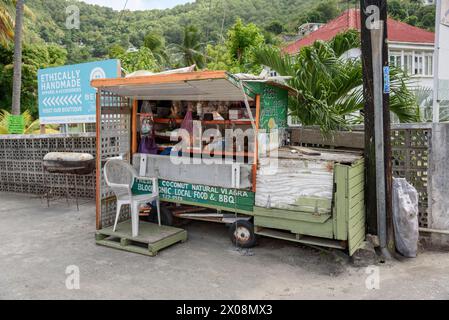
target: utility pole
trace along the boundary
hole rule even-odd
[[[361,33],[365,107],[364,111],[365,123],[365,160],[366,172],[365,193],[367,216],[367,228],[369,233],[378,235],[381,248],[385,256],[389,256],[387,248],[394,252],[394,236],[392,214],[392,161],[389,98],[390,88],[389,77],[387,31],[387,0],[360,0]]]

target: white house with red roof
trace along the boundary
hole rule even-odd
[[[435,33],[389,18],[387,23],[390,65],[400,67],[413,77],[413,87],[433,88],[433,57],[435,37]],[[284,52],[293,55],[299,53],[301,48],[312,44],[318,40],[328,41],[340,33],[352,29],[361,30],[360,11],[357,9],[349,9],[335,19],[317,29],[306,36],[295,42],[290,44],[283,49]],[[360,55],[360,50],[357,54]]]

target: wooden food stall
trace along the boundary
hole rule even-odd
[[[256,234],[310,244],[346,249],[352,254],[365,239],[363,184],[363,160],[360,155],[346,152],[316,151],[311,154],[301,149],[288,146],[288,96],[297,92],[282,83],[249,75],[232,75],[224,71],[204,71],[187,73],[165,74],[129,78],[93,80],[91,85],[97,88],[97,230],[112,226],[115,215],[114,198],[104,183],[102,168],[107,159],[120,156],[130,162],[141,176],[158,177],[161,199],[164,203],[161,216],[164,224],[171,225],[174,218],[201,220],[229,224],[232,242],[244,248],[256,245]],[[137,194],[149,189],[142,182],[136,181],[132,191]],[[186,128],[192,135],[186,144],[179,131]],[[150,207],[147,211],[149,221],[155,221],[153,212]],[[129,213],[123,210],[121,220],[129,219]]]

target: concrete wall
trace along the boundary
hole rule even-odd
[[[95,156],[96,152],[96,134],[67,134],[45,135],[0,135],[0,191],[42,195],[46,193],[49,189],[51,184],[55,193],[62,196],[68,190],[71,196],[77,195],[82,198],[95,198],[95,174],[83,176],[78,176],[59,174],[49,174],[43,170],[43,157],[50,152],[76,152],[89,153]]]
[[[431,228],[439,230],[449,230],[449,123],[433,124],[429,171],[429,201],[431,220]],[[434,246],[449,247],[449,235],[440,234],[436,233],[432,233],[432,243]]]

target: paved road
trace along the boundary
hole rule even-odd
[[[48,208],[38,200],[26,195],[0,193],[0,232],[1,236],[0,255],[0,299],[385,299],[449,299],[449,254],[440,252],[424,252],[416,259],[384,264],[379,266],[380,290],[367,290],[366,285],[368,275],[365,268],[354,268],[344,256],[272,239],[262,239],[258,247],[250,251],[237,250],[230,244],[225,226],[202,223],[191,223],[186,226],[189,233],[189,241],[163,251],[155,258],[147,257],[97,246],[94,242],[94,231],[95,211],[93,202],[83,205],[80,212],[61,203]],[[66,268],[71,265],[79,266],[80,272],[80,290],[70,290],[66,288]]]

